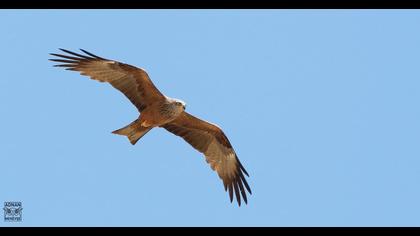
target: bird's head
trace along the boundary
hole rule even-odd
[[[184,101],[177,99],[175,101],[176,106],[181,107],[182,107],[183,110],[187,109],[186,108],[186,103]]]

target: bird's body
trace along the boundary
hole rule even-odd
[[[171,122],[177,118],[185,109],[185,103],[177,99],[173,99],[165,96],[166,97],[162,100],[157,101],[151,104],[143,110],[140,114],[138,118],[129,125],[121,129],[113,131],[113,133],[127,136],[130,141],[133,145],[145,134],[151,129],[156,127],[160,127]]]
[[[141,125],[147,127],[152,126],[154,127],[161,126],[172,121],[178,117],[185,109],[185,105],[182,101],[166,97],[163,101],[159,101],[146,108],[140,115],[139,118]]]
[[[126,136],[133,145],[150,130],[156,127],[161,127],[176,135],[181,137],[193,147],[197,150],[205,155],[207,163],[209,163],[211,168],[216,171],[223,182],[225,190],[229,192],[231,202],[235,193],[239,206],[241,203],[241,195],[246,204],[247,198],[245,188],[251,194],[251,190],[244,176],[248,174],[240,162],[231,144],[222,130],[216,125],[202,120],[193,116],[185,111],[186,106],[184,102],[178,99],[170,98],[162,94],[153,84],[145,70],[113,60],[109,60],[95,55],[84,50],[82,50],[86,55],[75,53],[67,50],[61,49],[69,55],[51,54],[60,58],[58,59],[49,59],[53,61],[63,63],[55,66],[64,67],[68,70],[79,71],[82,75],[86,75],[95,80],[102,82],[107,82],[124,94],[137,108],[140,113],[137,119],[128,125],[120,129],[113,131],[113,133]]]

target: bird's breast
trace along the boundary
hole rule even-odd
[[[159,125],[162,125],[170,122],[177,118],[182,112],[183,111],[182,107],[175,106],[171,104],[163,104],[158,108],[159,120],[160,120]]]

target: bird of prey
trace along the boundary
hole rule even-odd
[[[155,86],[144,69],[120,62],[103,58],[81,49],[84,54],[77,53],[63,49],[59,49],[66,54],[60,54],[50,53],[57,58],[48,60],[61,63],[53,66],[63,67],[67,70],[78,71],[82,75],[88,76],[92,79],[102,82],[108,82],[115,88],[124,94],[134,105],[140,113],[138,118],[128,125],[111,133],[126,136],[133,145],[150,130],[156,127],[161,127],[174,134],[181,137],[195,149],[204,154],[206,161],[222,180],[224,185],[225,191],[229,192],[230,201],[232,202],[235,194],[238,205],[241,206],[241,195],[245,203],[247,203],[247,197],[245,189],[251,194],[251,190],[243,174],[249,176],[247,172],[239,160],[230,142],[220,127],[216,125],[198,118],[190,114],[185,111],[186,103],[178,99],[170,98],[161,93]]]

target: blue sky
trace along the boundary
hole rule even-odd
[[[0,15],[1,36],[0,41],[2,73],[0,80],[0,162],[3,169],[0,173],[0,201],[23,201],[23,221],[19,223],[0,222],[0,226],[420,226],[420,65],[420,11],[412,10],[1,10]],[[153,129],[133,147],[126,138],[110,133],[137,118],[137,110],[123,95],[109,85],[90,80],[76,73],[52,67],[48,53],[56,52],[59,47],[74,50],[82,48],[106,58],[118,60],[146,69],[157,87],[166,95],[186,101],[188,112],[222,126],[250,176],[249,183],[253,191],[248,204],[240,207],[230,203],[221,181],[205,162],[204,157],[181,139],[162,129]]]

